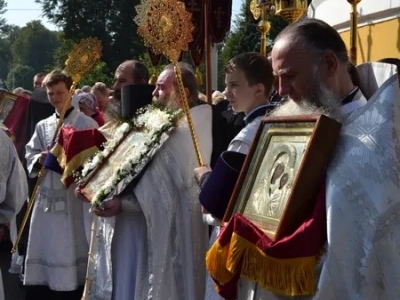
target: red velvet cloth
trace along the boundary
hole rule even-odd
[[[99,127],[103,126],[105,123],[103,116],[101,112],[96,112],[92,117],[98,124]]]
[[[106,141],[105,137],[97,129],[77,130],[73,127],[69,126],[66,126],[61,128],[59,136],[56,147],[60,145],[63,150],[65,157],[61,157],[66,161],[60,163],[64,170],[64,175],[68,176],[65,182],[67,188],[72,184],[74,180],[71,171],[78,171],[88,157],[82,154],[83,151],[93,148],[99,149],[103,149],[103,145]],[[56,155],[58,159],[60,159],[60,155],[57,150]],[[70,163],[74,158],[78,158],[72,164]],[[66,171],[69,174],[65,174]],[[95,153],[91,153],[92,155]]]
[[[8,128],[8,132],[11,138],[12,137],[19,156],[22,161],[24,156],[25,142],[26,129],[27,119],[27,114],[29,106],[30,100],[27,96],[23,95],[19,95],[16,100],[16,102],[2,124]]]
[[[326,226],[325,184],[319,192],[313,212],[295,232],[291,235],[283,238],[277,241],[273,241],[267,236],[255,225],[242,215],[238,214],[234,215],[226,226],[222,230],[218,238],[219,243],[223,247],[229,244],[233,233],[239,235],[255,245],[268,256],[279,259],[291,259],[296,258],[318,256],[327,239]],[[236,299],[237,284],[240,277],[240,267],[233,279],[223,286],[216,281],[220,295],[228,299]]]

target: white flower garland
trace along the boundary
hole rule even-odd
[[[111,154],[119,143],[131,130],[140,129],[135,135],[131,145],[134,150],[129,152],[129,155],[113,173],[113,174],[96,193],[92,200],[92,207],[100,207],[107,196],[115,190],[117,185],[123,180],[130,182],[139,174],[161,146],[168,138],[168,133],[175,128],[175,120],[181,111],[171,111],[163,109],[150,105],[138,111],[137,116],[129,123],[122,123],[117,129],[114,135],[114,138],[108,141],[104,145],[104,150],[98,153],[84,164],[80,176],[81,179],[86,177],[89,173],[99,166],[101,162]]]

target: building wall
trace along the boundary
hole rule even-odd
[[[357,6],[359,15],[358,38],[358,47],[357,63],[369,61],[374,61],[386,57],[400,57],[400,0],[362,0]],[[335,28],[340,34],[349,49],[350,43],[350,15],[351,5],[345,0],[314,0],[309,7],[308,12],[308,16],[323,20]]]
[[[357,62],[358,64],[363,62],[372,61],[376,61],[382,58],[389,57],[395,57],[400,58],[400,18],[386,21],[379,23],[367,25],[358,28]],[[348,49],[350,49],[350,33],[349,30],[339,33],[345,42]]]

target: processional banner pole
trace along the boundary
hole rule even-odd
[[[350,21],[350,58],[353,64],[357,66],[357,52],[358,32],[358,16],[357,5],[362,1],[360,0],[347,0],[348,3],[351,4]]]
[[[274,4],[273,6],[273,1],[265,0],[252,0],[250,3],[250,10],[255,20],[258,20],[261,16],[261,18],[257,26],[257,30],[261,33],[260,53],[264,56],[268,55],[267,54],[267,36],[271,28],[270,22],[268,20],[268,16],[274,13],[275,9]]]
[[[210,0],[205,0],[204,3],[204,11],[207,13],[204,13],[205,39],[205,45],[206,73],[206,90],[207,102],[212,105],[212,48],[209,27],[209,10]]]

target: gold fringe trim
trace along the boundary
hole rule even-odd
[[[206,266],[209,272],[213,278],[217,280],[219,284],[224,285],[230,281],[231,281],[234,276],[235,275],[226,268],[226,267],[230,252],[230,243],[223,247],[221,245],[218,239],[217,239],[210,249],[206,255]]]
[[[207,268],[214,279],[222,285],[226,284],[233,279],[234,275],[238,271],[241,263],[241,277],[257,282],[262,287],[274,293],[284,296],[301,296],[312,295],[316,293],[315,270],[318,260],[318,256],[312,257],[304,257],[292,259],[278,259],[268,256],[255,245],[237,234],[233,233],[230,243],[223,248],[217,240],[207,254],[206,260]]]
[[[64,149],[61,145],[57,143],[50,151],[57,159],[57,160],[59,164],[62,169],[65,169],[66,161],[66,157]]]
[[[61,178],[61,181],[65,186],[67,178],[73,175],[74,171],[76,171],[85,163],[87,159],[94,155],[98,150],[96,146],[86,149],[82,151],[76,155],[67,163],[66,161],[66,157],[64,149],[60,144],[56,144],[51,150],[51,153],[57,157],[57,160],[63,170],[63,174]]]

